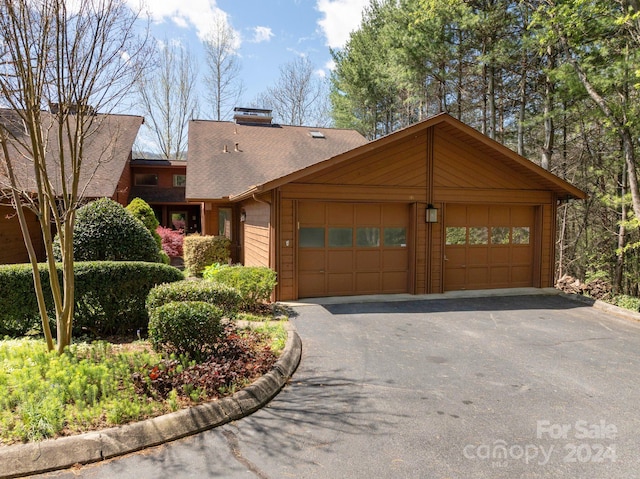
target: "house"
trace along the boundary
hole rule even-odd
[[[132,185],[129,194],[129,202],[136,197],[143,199],[152,207],[160,224],[165,227],[182,230],[188,233],[200,232],[201,207],[199,203],[188,203],[185,198],[186,174],[186,161],[182,160],[150,159],[133,159],[129,164]]]
[[[354,131],[273,125],[268,110],[237,109],[235,122],[191,121],[189,129],[186,199],[203,203],[202,231],[206,234],[224,234],[232,238],[234,262],[272,267],[278,272],[277,300],[292,300],[308,297],[394,293],[422,294],[467,289],[553,286],[554,278],[557,203],[587,196],[582,191],[445,113],[369,142]]]
[[[128,201],[132,182],[129,166],[133,143],[144,120],[140,116],[105,114],[94,114],[84,146],[83,161],[79,183],[79,190],[84,199],[92,199],[107,197],[126,205]],[[19,224],[6,193],[11,190],[4,166],[4,158],[0,154],[0,190],[6,195],[0,195],[0,264],[29,262]],[[4,128],[9,129],[17,140],[11,140],[10,154],[16,166],[17,178],[21,188],[26,191],[35,191],[34,174],[28,155],[17,143],[30,140],[21,121],[15,111],[8,109],[0,109],[0,120]],[[55,113],[42,111],[42,127],[48,142],[47,149],[47,163],[51,172],[59,169],[57,158],[59,150]],[[32,239],[40,260],[44,260],[44,248],[37,219],[33,213],[28,213],[27,218]],[[57,180],[53,185],[55,189],[60,190],[58,171]]]

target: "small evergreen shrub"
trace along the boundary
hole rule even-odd
[[[257,308],[260,303],[268,302],[277,283],[276,272],[266,267],[249,267],[238,265],[232,266],[215,264],[205,268],[203,274],[203,279],[227,285],[238,290],[242,298],[242,308],[246,310],[251,310]]]
[[[128,211],[136,218],[142,222],[151,233],[159,248],[161,248],[161,239],[156,230],[159,225],[159,223],[151,206],[141,198],[135,198],[124,208]]]
[[[201,276],[205,267],[217,263],[228,263],[230,256],[230,241],[228,238],[221,236],[216,237],[212,236],[190,235],[184,238],[183,247],[185,268],[194,276]]]
[[[197,301],[206,302],[214,305],[220,308],[225,316],[232,319],[236,314],[242,301],[240,294],[237,290],[229,286],[205,281],[195,281],[185,280],[171,283],[163,284],[156,286],[150,291],[146,301],[146,307],[149,312],[153,309],[172,302]]]
[[[92,202],[78,209],[74,231],[74,260],[79,261],[138,261],[159,262],[159,248],[150,231],[120,204],[108,198],[103,198]],[[54,247],[54,253],[56,260],[61,261],[61,255],[59,241],[57,236]]]
[[[91,333],[95,336],[134,332],[147,327],[148,315],[145,306],[145,300],[150,290],[158,284],[178,281],[184,279],[182,272],[170,266],[158,263],[136,262],[77,262],[74,267],[75,273],[75,294],[74,335]],[[40,330],[40,318],[33,283],[31,266],[27,264],[0,265],[0,337],[6,335],[18,338],[31,330]],[[52,297],[49,285],[49,272],[46,264],[42,264],[38,267],[50,316],[55,322]],[[62,268],[58,265],[58,277],[62,285]]]
[[[223,327],[220,322],[223,316],[221,309],[209,303],[198,301],[189,301],[185,302],[173,302],[151,309],[149,323],[149,339],[156,350],[169,354],[185,354],[194,359],[199,360],[204,359],[211,347],[221,335],[223,331]]]
[[[161,240],[162,249],[170,258],[183,256],[183,246],[184,234],[179,230],[175,230],[168,228],[158,226],[156,230],[157,234],[160,236]]]

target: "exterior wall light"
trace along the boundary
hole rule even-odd
[[[438,209],[431,204],[428,204],[426,210],[426,217],[425,219],[426,223],[437,223],[438,221]]]
[[[240,220],[241,222],[245,222],[246,220],[246,212],[244,211],[242,211],[240,216]]]

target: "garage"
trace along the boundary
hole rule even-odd
[[[404,293],[408,291],[409,264],[408,244],[409,204],[383,204],[299,201],[298,209],[298,297],[309,297],[390,293]]]
[[[444,287],[445,291],[533,286],[533,265],[535,238],[535,208],[531,206],[481,205],[447,205],[445,222]]]

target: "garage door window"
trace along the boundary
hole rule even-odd
[[[319,248],[324,247],[325,241],[324,227],[302,227],[299,231],[299,246],[303,248]]]
[[[510,227],[491,227],[491,244],[496,245],[502,245],[509,244],[510,240],[509,234],[510,232]]]
[[[462,245],[466,244],[466,227],[446,227],[446,245]]]
[[[469,227],[469,244],[474,245],[484,245],[488,244],[488,227]]]
[[[530,241],[530,234],[529,227],[513,227],[512,234],[512,243],[517,244],[528,245]]]
[[[352,238],[353,236],[353,232],[352,228],[346,227],[329,227],[328,233],[328,237],[329,247],[352,247],[353,242]]]
[[[356,243],[358,247],[380,247],[380,228],[376,227],[358,227],[356,235]]]
[[[388,247],[406,247],[406,227],[384,227],[384,245]]]

